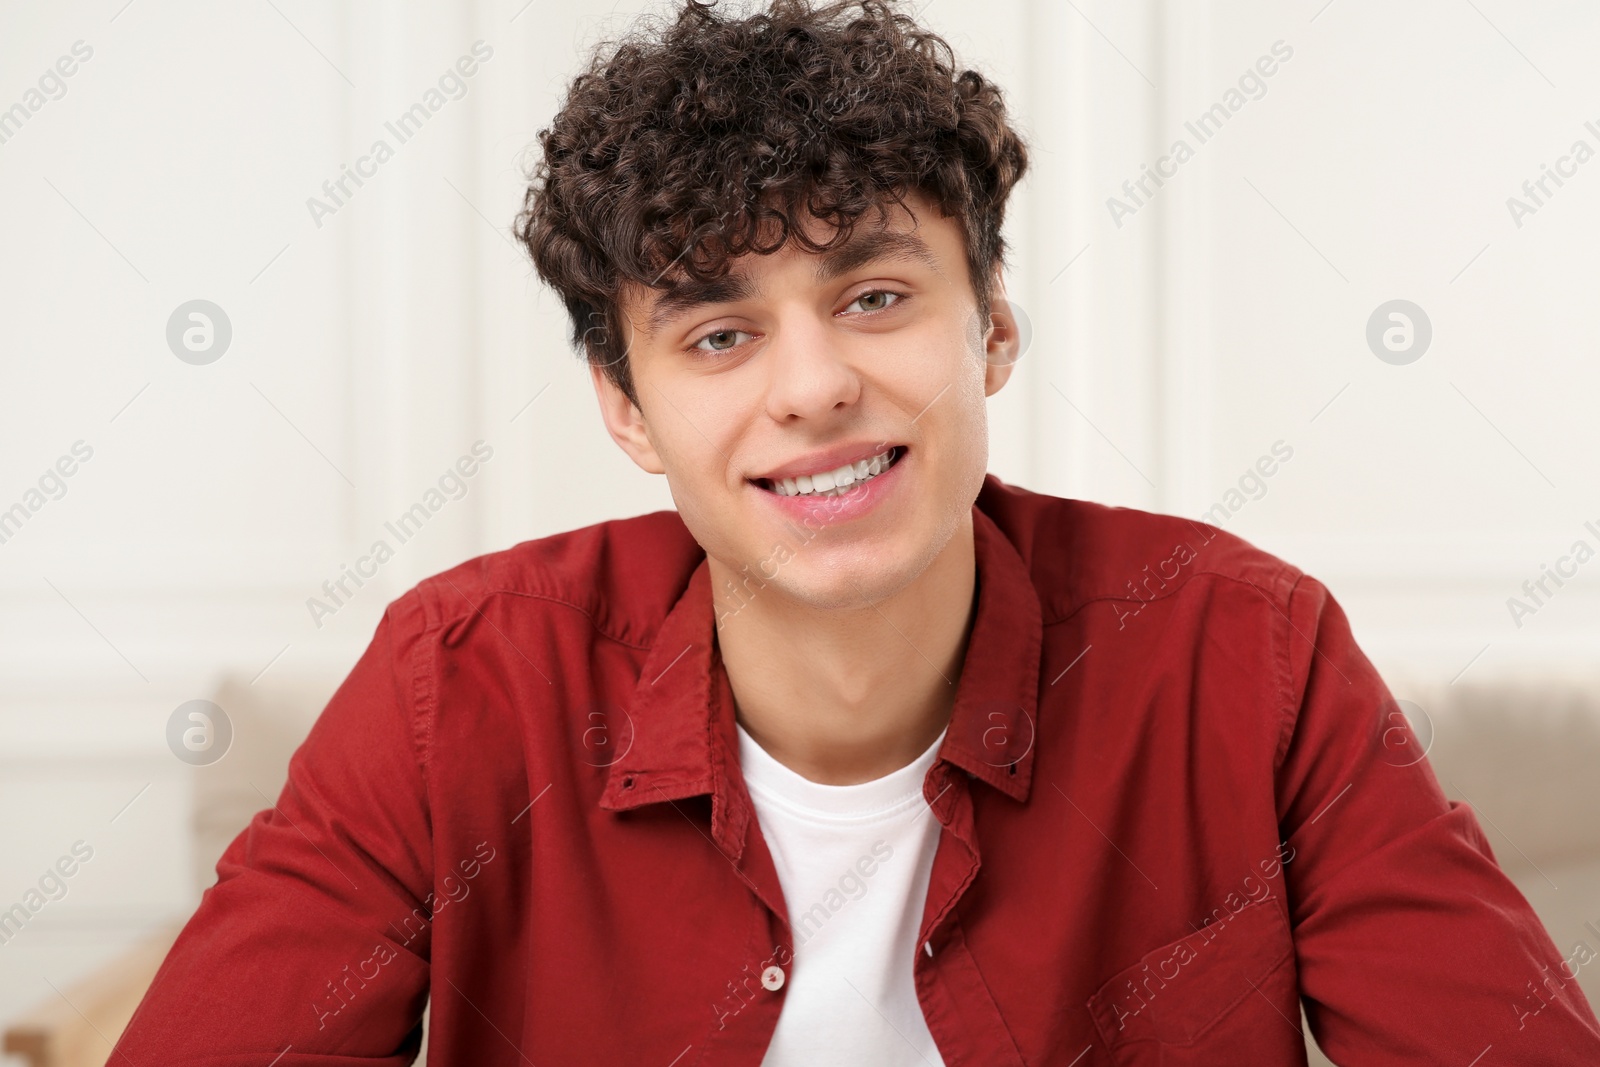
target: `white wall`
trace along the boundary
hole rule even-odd
[[[112,0],[0,8],[0,109],[12,106],[80,39],[93,54],[0,148],[0,505],[8,508],[81,439],[94,454],[0,549],[0,796],[8,817],[0,854],[0,905],[12,902],[77,838],[96,843],[96,858],[24,936],[0,948],[0,1016],[40,997],[151,922],[193,906],[186,861],[190,778],[162,739],[171,709],[212,691],[219,674],[343,670],[366,643],[384,603],[420,578],[473,554],[598,520],[672,506],[664,482],[637,471],[603,434],[586,375],[566,346],[562,310],[506,235],[522,191],[519,157],[552,114],[581,49],[655,5],[503,0],[399,6]],[[1399,679],[1593,667],[1600,644],[1600,560],[1515,627],[1505,601],[1581,537],[1600,549],[1593,407],[1600,376],[1594,315],[1600,162],[1585,166],[1518,228],[1505,201],[1595,125],[1600,10],[1583,4],[1305,2],[930,0],[923,16],[969,61],[1002,81],[1032,147],[1033,171],[1011,207],[1012,291],[1035,328],[1022,368],[993,404],[992,471],[1041,491],[1200,517],[1280,438],[1294,454],[1225,525],[1328,581],[1372,657]],[[347,605],[317,627],[306,603],[480,438],[495,456]],[[494,54],[336,213],[314,221],[306,203],[374,141],[480,39]],[[1433,321],[1433,346],[1411,365],[1384,364],[1365,344],[1368,314],[1393,297],[1416,301]],[[196,297],[221,305],[233,327],[229,351],[203,367],[175,359],[164,336],[173,309]],[[1206,144],[1183,130],[1280,39],[1294,52]],[[1196,152],[1119,227],[1106,203],[1182,136]]]
[[[1579,172],[1518,228],[1505,201],[1582,136],[1598,151],[1589,51],[1600,38],[1600,10],[1583,4],[1299,3],[1037,4],[1029,100],[1047,156],[1029,192],[1039,225],[1025,288],[1036,303],[1030,484],[1043,490],[1201,516],[1280,438],[1295,453],[1225,525],[1323,578],[1346,606],[1370,655],[1399,677],[1592,666],[1600,643],[1600,562],[1589,565],[1518,627],[1505,602],[1581,538],[1600,550],[1600,475],[1589,429],[1600,375],[1591,299],[1599,279],[1591,245],[1600,204],[1600,163]],[[1419,303],[1433,323],[1432,347],[1408,366],[1380,362],[1365,344],[1366,320],[1378,305],[1399,297]],[[1279,41],[1294,54],[1204,143],[1185,129]],[[1119,227],[1105,203],[1183,138],[1195,153]]]

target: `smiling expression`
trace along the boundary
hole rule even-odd
[[[714,586],[759,573],[763,591],[819,610],[857,606],[889,597],[921,575],[967,521],[989,460],[986,398],[1003,385],[1017,356],[1017,328],[996,269],[989,321],[980,325],[959,220],[941,216],[933,201],[914,191],[879,224],[875,211],[861,217],[849,241],[827,253],[812,253],[791,240],[773,254],[740,256],[724,278],[697,283],[681,275],[674,291],[629,287],[621,298],[622,319],[631,328],[627,356],[640,404],[636,408],[597,368],[590,368],[608,430],[642,469],[664,474],[682,520],[710,558]],[[809,218],[813,240],[825,243],[832,229]]]

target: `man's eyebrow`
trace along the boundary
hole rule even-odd
[[[920,262],[936,273],[942,273],[938,260],[926,243],[912,232],[878,230],[848,241],[844,246],[822,255],[816,269],[815,278],[819,283],[828,281],[876,260],[896,259]]]
[[[849,240],[842,246],[819,256],[814,275],[817,283],[824,283],[877,260],[897,259],[921,262],[936,273],[943,273],[937,258],[925,242],[915,234],[899,231],[878,230]],[[701,281],[686,278],[663,292],[652,308],[647,320],[650,333],[658,333],[676,313],[696,306],[732,302],[759,296],[759,289],[747,275],[737,271],[731,271],[723,277]]]
[[[675,284],[658,298],[648,317],[648,331],[656,335],[678,312],[697,306],[719,303],[726,303],[758,296],[759,290],[747,275],[736,271],[731,271],[722,278],[704,280],[686,279]]]

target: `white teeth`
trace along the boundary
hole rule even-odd
[[[891,449],[872,457],[828,471],[777,480],[768,480],[771,490],[783,496],[808,495],[837,495],[850,489],[854,484],[866,481],[888,469],[895,450]]]

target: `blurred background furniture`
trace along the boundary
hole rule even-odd
[[[197,895],[216,882],[216,861],[256,813],[276,802],[286,780],[288,761],[344,676],[325,672],[304,674],[269,672],[254,682],[243,676],[225,677],[210,698],[227,712],[235,732],[228,753],[216,763],[193,769],[192,845],[193,875]],[[4,1051],[31,1067],[99,1067],[107,1061],[112,1043],[125,1027],[182,925],[162,924],[137,946],[4,1026]],[[426,1067],[425,1051],[416,1062]]]
[[[75,1067],[105,1064],[112,1043],[127,1025],[180,928],[174,925],[157,930],[143,943],[65,991],[66,1002],[59,998],[44,1002],[28,1014],[11,1022],[5,1029],[4,1052],[15,1055],[31,1067]]]

